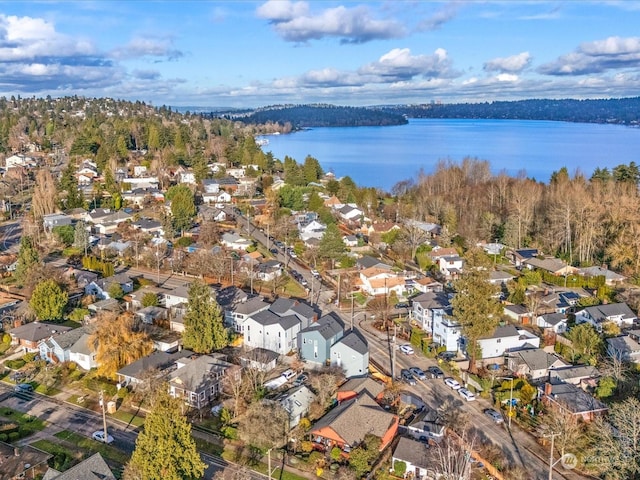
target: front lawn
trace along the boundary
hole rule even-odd
[[[128,424],[132,425],[139,428],[143,426],[145,419],[142,417],[137,416],[129,412],[121,410],[119,410],[114,413],[108,415]]]
[[[106,459],[110,460],[119,464],[124,465],[129,459],[129,455],[126,453],[121,451],[116,448],[76,433],[64,430],[55,434],[54,436],[75,447],[83,451],[87,452],[86,457],[98,452]]]
[[[24,437],[36,432],[44,429],[46,425],[46,422],[34,416],[21,412],[12,409],[7,407],[2,407],[0,410],[0,417],[1,417],[19,425],[20,437]]]

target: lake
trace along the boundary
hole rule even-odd
[[[640,129],[616,125],[517,120],[411,119],[407,125],[380,127],[363,127],[315,128],[286,135],[266,136],[270,143],[262,147],[265,152],[271,151],[281,161],[287,155],[302,163],[308,154],[319,160],[325,172],[331,171],[338,177],[349,175],[359,186],[372,186],[387,190],[400,180],[416,178],[419,171],[431,173],[440,159],[450,159],[458,162],[467,156],[489,161],[494,174],[504,170],[513,177],[525,169],[527,176],[547,183],[552,172],[566,166],[572,175],[578,168],[589,178],[596,167],[611,167],[632,162],[640,163]]]

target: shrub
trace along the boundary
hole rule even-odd
[[[8,434],[4,433],[1,433],[0,436],[0,441],[5,442],[8,440]]]
[[[17,370],[21,368],[26,364],[24,360],[20,359],[15,359],[13,360],[9,360],[5,362],[5,365],[9,368],[15,370]]]
[[[10,442],[12,442],[18,440],[20,437],[20,432],[12,432],[8,435],[9,441]]]
[[[339,461],[341,457],[341,449],[337,447],[333,447],[330,452],[330,456],[332,460],[337,461]]]
[[[28,353],[27,353],[20,358],[26,363],[24,364],[29,363],[35,360],[37,354],[34,352],[30,352]]]
[[[8,333],[4,333],[4,334],[2,337],[2,343],[6,344],[10,344],[11,342],[11,335]]]
[[[405,474],[407,466],[405,462],[403,461],[396,461],[394,464],[394,474],[399,477],[401,477]]]

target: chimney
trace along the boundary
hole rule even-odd
[[[552,393],[553,386],[551,383],[547,382],[546,381],[544,390],[545,396],[550,396]]]
[[[19,449],[18,447],[14,447],[14,455],[15,457],[19,457],[20,455]]]

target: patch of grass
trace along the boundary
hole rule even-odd
[[[54,436],[91,454],[98,452],[105,458],[123,465],[129,460],[129,455],[113,447],[94,440],[76,433],[64,430],[55,434]]]
[[[53,458],[49,460],[48,464],[57,470],[65,470],[80,462],[83,458],[82,452],[77,449],[71,449],[45,439],[41,439],[31,444],[31,446],[48,453],[52,454]]]
[[[47,386],[43,384],[39,384],[35,389],[36,392],[44,395],[51,396],[55,396],[61,393],[62,391],[56,388],[52,387],[47,387]]]
[[[9,343],[0,342],[0,355],[2,355],[8,351],[11,347],[11,344]]]
[[[122,410],[118,410],[113,414],[108,415],[126,423],[132,425],[136,427],[142,427],[144,423],[145,419],[142,417],[137,416],[131,413]]]
[[[70,319],[66,319],[65,321],[60,324],[63,326],[64,326],[72,328],[78,328],[82,326],[83,325],[79,322],[74,321]]]
[[[220,445],[212,443],[198,437],[194,437],[194,442],[195,440],[197,450],[211,455],[217,456],[221,456],[223,452],[224,448]]]
[[[20,426],[20,432],[23,437],[44,429],[46,425],[46,422],[34,416],[5,407],[1,407],[0,410],[0,416],[6,418]]]

